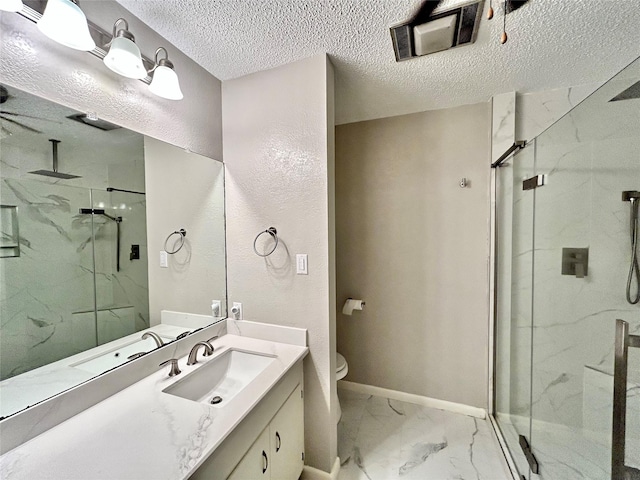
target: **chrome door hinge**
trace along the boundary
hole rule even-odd
[[[540,174],[525,180],[522,182],[522,186],[523,190],[531,190],[546,185],[546,175]]]
[[[301,390],[301,398],[304,398],[304,392],[305,391]]]
[[[524,454],[530,467],[532,473],[537,474],[539,473],[539,465],[536,458],[532,452],[527,440],[525,436],[521,435],[519,437],[519,443]]]
[[[302,461],[304,461],[304,453],[303,451],[301,455]]]

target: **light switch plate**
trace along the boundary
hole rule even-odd
[[[168,268],[168,255],[166,251],[162,250],[161,252],[160,250],[160,267],[163,268]]]
[[[297,254],[296,257],[296,271],[298,275],[308,275],[308,255],[306,254]]]

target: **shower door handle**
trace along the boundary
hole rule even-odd
[[[625,465],[626,416],[628,348],[640,348],[640,335],[629,335],[629,324],[619,318],[616,322],[616,334],[614,356],[614,380],[613,403],[612,442],[612,449],[611,480],[633,480],[640,479],[640,470],[629,466]]]

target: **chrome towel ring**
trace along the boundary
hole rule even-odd
[[[166,239],[164,243],[164,249],[167,254],[174,254],[181,250],[184,245],[185,238],[187,233],[185,229],[180,229],[180,230],[172,232]],[[175,250],[171,251],[168,250],[167,244],[170,238],[175,235],[180,235],[180,244]]]
[[[269,227],[268,229],[259,233],[254,240],[253,245],[254,252],[261,257],[266,257],[272,254],[276,249],[278,245],[279,239],[278,241],[277,231],[275,227]],[[276,241],[273,247],[268,253],[264,254],[259,253],[256,247],[257,240],[264,234],[269,234]]]

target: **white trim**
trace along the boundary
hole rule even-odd
[[[506,443],[506,441],[498,425],[497,421],[493,415],[488,415],[489,420],[499,444],[505,459],[509,472],[511,475],[513,480],[518,480],[520,479],[516,465]]]
[[[482,419],[486,419],[486,411],[485,409],[443,400],[388,389],[341,380],[338,384],[339,389],[347,390],[359,393],[383,397],[429,407],[453,412]]]
[[[330,473],[315,468],[307,465],[304,465],[300,480],[337,480],[340,469],[340,460],[337,456]]]

